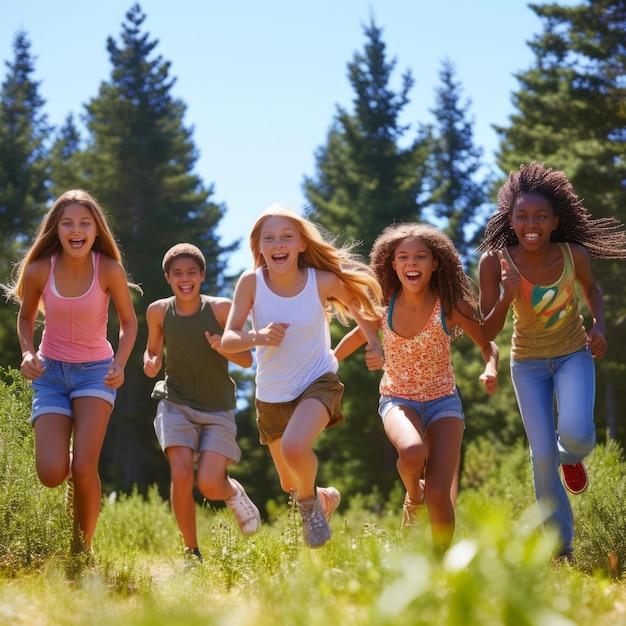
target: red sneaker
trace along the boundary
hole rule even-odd
[[[577,463],[568,465],[564,464],[562,466],[564,484],[571,493],[576,495],[585,491],[588,485],[588,475],[584,464],[582,461]]]

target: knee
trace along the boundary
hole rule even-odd
[[[310,450],[303,446],[299,441],[283,437],[281,443],[281,452],[284,459],[288,466],[296,466]]]
[[[584,457],[591,453],[595,446],[596,438],[595,427],[592,430],[580,436],[576,436],[569,434],[560,434],[561,444],[570,453]]]
[[[51,467],[45,467],[37,466],[37,474],[40,481],[45,487],[54,488],[62,484],[68,476],[67,468],[63,469]]]
[[[215,501],[224,499],[224,494],[226,487],[225,483],[226,479],[224,475],[219,476],[208,474],[199,474],[197,478],[197,486],[199,490],[206,499],[209,500]]]
[[[421,474],[425,463],[425,450],[423,445],[415,444],[407,447],[398,449],[398,464],[404,470],[412,473]]]
[[[190,489],[193,487],[194,477],[194,471],[193,466],[181,463],[172,463],[170,467],[172,484],[177,488],[186,488]]]

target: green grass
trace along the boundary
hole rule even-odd
[[[95,565],[68,555],[71,531],[64,503],[64,490],[41,488],[34,472],[31,428],[27,425],[29,389],[14,371],[0,375],[0,624],[173,626],[216,625],[268,626],[333,624],[350,625],[489,625],[611,626],[626,623],[626,589],[623,579],[626,557],[625,466],[621,449],[612,442],[598,446],[589,459],[590,489],[572,500],[577,522],[576,565],[551,564],[555,538],[540,530],[531,486],[528,456],[524,443],[505,451],[496,442],[482,441],[466,448],[464,480],[457,507],[457,529],[452,547],[443,557],[433,552],[428,525],[405,537],[400,532],[399,491],[385,504],[377,493],[346,499],[332,518],[333,538],[326,546],[314,551],[303,545],[299,517],[286,502],[277,504],[257,535],[244,538],[228,509],[198,506],[198,531],[205,564],[188,568],[170,506],[153,487],[147,494],[106,494],[94,541]]]

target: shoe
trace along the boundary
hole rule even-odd
[[[224,501],[232,511],[243,534],[247,536],[254,534],[259,530],[261,522],[260,514],[258,509],[251,500],[239,482],[231,478],[228,478],[238,492],[235,495]]]
[[[198,547],[193,548],[185,547],[184,552],[185,564],[188,568],[197,566],[203,563],[203,558],[200,551]]]
[[[401,528],[404,529],[414,528],[418,526],[418,519],[423,506],[424,501],[423,496],[421,501],[416,503],[410,499],[407,492],[403,505],[403,515],[401,524]]]
[[[576,560],[573,551],[566,551],[568,552],[563,552],[559,554],[552,557],[552,561],[553,565],[567,564],[568,565],[575,565]]]
[[[335,487],[317,487],[317,495],[321,503],[324,515],[327,520],[329,520],[331,516],[340,504],[341,498],[340,492]]]
[[[330,539],[332,531],[324,513],[320,500],[316,495],[312,497],[296,503],[301,513],[303,524],[303,534],[305,542],[312,548],[316,548],[320,547]]]
[[[574,464],[563,464],[562,466],[563,478],[565,486],[571,493],[576,495],[585,491],[588,485],[588,475],[584,464],[582,461]]]
[[[66,495],[65,502],[66,512],[69,518],[73,518],[74,508],[74,483],[71,477],[66,480]]]

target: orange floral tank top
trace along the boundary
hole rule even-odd
[[[454,337],[446,329],[444,312],[438,298],[429,319],[419,334],[409,338],[398,335],[393,329],[392,318],[396,294],[394,294],[381,320],[380,327],[382,332],[385,361],[384,371],[379,387],[380,394],[384,396],[393,396],[421,402],[433,400],[454,393],[455,389],[455,379],[451,361],[451,353],[450,344]]]

